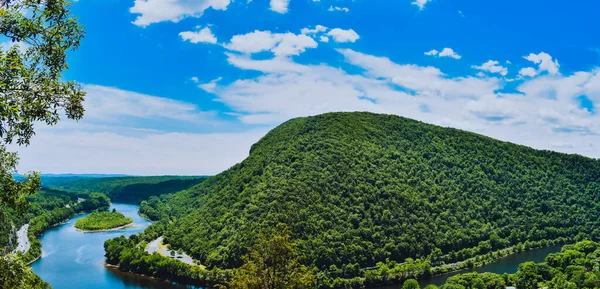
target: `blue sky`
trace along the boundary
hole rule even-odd
[[[88,93],[85,118],[80,122],[64,121],[54,127],[38,126],[38,134],[28,148],[21,148],[21,171],[36,170],[48,173],[205,174],[215,174],[242,160],[248,153],[249,147],[271,128],[293,117],[313,115],[331,111],[368,111],[396,114],[435,124],[459,128],[534,147],[598,157],[600,122],[596,109],[600,104],[600,38],[595,37],[600,26],[597,21],[598,1],[565,1],[367,0],[194,0],[81,0],[72,5],[73,12],[85,26],[87,34],[79,49],[69,55],[70,68],[64,78],[81,82]]]

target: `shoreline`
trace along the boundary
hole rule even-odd
[[[116,231],[124,229],[131,227],[134,227],[136,224],[133,222],[130,223],[122,226],[121,226],[109,229],[95,230],[88,230],[80,229],[75,227],[77,231],[85,233],[107,232],[112,231]]]

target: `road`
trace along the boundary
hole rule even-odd
[[[27,224],[23,226],[17,231],[17,247],[14,252],[21,252],[24,254],[29,251],[31,245],[28,238],[28,232],[29,224]]]

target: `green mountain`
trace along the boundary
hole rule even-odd
[[[196,176],[127,176],[123,177],[104,177],[71,179],[66,179],[63,181],[56,181],[43,183],[43,185],[55,189],[82,192],[100,192],[106,194],[114,202],[120,202],[137,203],[152,196],[157,196],[176,192],[187,189],[203,181],[208,177]]]
[[[351,277],[359,274],[359,269],[388,260],[402,262],[407,258],[431,258],[432,262],[460,260],[527,241],[600,238],[600,161],[581,156],[534,149],[451,128],[445,128],[395,116],[366,113],[331,113],[317,116],[293,119],[275,128],[251,148],[249,157],[231,168],[189,189],[162,200],[153,198],[153,209],[162,211],[173,221],[164,229],[165,241],[175,248],[181,248],[208,267],[232,268],[241,265],[241,257],[257,238],[257,233],[282,222],[289,226],[304,262],[323,271],[336,272],[341,267],[342,276]]]

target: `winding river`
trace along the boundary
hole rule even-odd
[[[78,231],[73,227],[76,220],[87,215],[79,215],[60,225],[46,231],[40,239],[42,243],[42,258],[31,265],[34,272],[39,275],[56,289],[74,289],[85,288],[108,289],[140,289],[144,288],[157,289],[178,289],[183,287],[141,276],[121,272],[105,266],[104,250],[103,245],[106,240],[123,235],[127,236],[141,232],[151,223],[140,217],[137,212],[139,207],[135,205],[114,203],[111,207],[134,220],[134,226],[119,230],[102,232],[88,233]]]
[[[43,245],[41,259],[31,265],[33,271],[57,289],[74,289],[85,288],[108,289],[179,289],[187,287],[160,281],[150,278],[133,274],[120,272],[119,270],[105,266],[104,250],[103,245],[106,240],[123,235],[128,236],[142,231],[151,223],[138,215],[138,206],[129,204],[114,204],[110,207],[134,219],[134,226],[119,230],[93,233],[86,233],[78,231],[74,228],[74,222],[86,215],[78,215],[65,223],[46,231],[40,239]],[[561,246],[554,246],[512,255],[476,269],[476,272],[515,273],[520,263],[528,261],[542,262],[547,254],[559,251]],[[460,271],[432,277],[420,281],[422,288],[427,284],[443,285],[448,277],[467,271]],[[380,287],[384,289],[400,289],[401,285]]]

